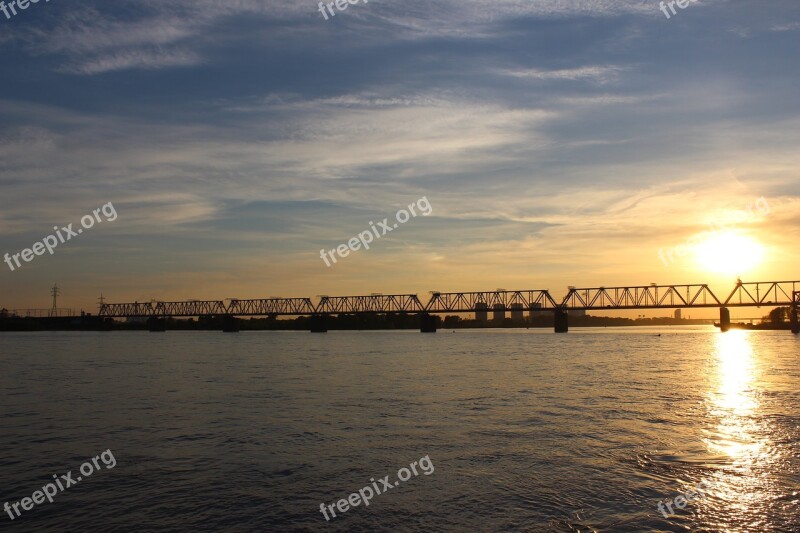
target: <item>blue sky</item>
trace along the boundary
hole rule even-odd
[[[368,1],[324,20],[314,2],[228,1],[54,1],[32,5],[9,21],[0,13],[2,92],[0,100],[0,253],[15,253],[110,201],[120,215],[13,272],[0,264],[0,307],[46,307],[49,285],[64,286],[64,305],[90,308],[101,290],[112,300],[252,297],[441,290],[548,289],[561,295],[567,285],[715,282],[726,288],[734,278],[704,269],[689,258],[664,266],[657,251],[678,245],[716,221],[727,221],[762,196],[769,201],[770,212],[739,225],[736,231],[764,246],[764,261],[740,275],[747,279],[797,279],[800,193],[800,118],[798,53],[800,48],[800,5],[795,1],[705,1],[691,4],[667,21],[654,0]],[[375,244],[328,269],[318,255],[425,195],[434,214],[413,219]]]

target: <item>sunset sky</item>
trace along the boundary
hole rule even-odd
[[[14,254],[111,201],[119,214],[14,271],[0,263],[0,308],[48,308],[50,285],[62,286],[62,306],[94,310],[101,290],[109,301],[245,298],[411,292],[508,289],[547,289],[561,297],[569,286],[704,283],[728,292],[739,274],[745,281],[800,280],[800,4],[795,0],[709,0],[691,4],[668,20],[653,0],[416,0],[359,2],[326,21],[313,1],[116,0],[37,3],[8,20],[0,11],[0,185],[0,254]],[[327,268],[319,250],[334,248],[424,196],[434,209]],[[697,251],[664,263],[659,255],[720,224],[730,227],[698,245]]]

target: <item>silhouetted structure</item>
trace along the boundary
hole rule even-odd
[[[720,308],[720,326],[723,331],[730,329],[730,307],[758,307],[772,305],[791,305],[795,325],[800,298],[800,281],[744,283],[740,281],[725,300],[717,297],[706,284],[694,285],[652,285],[646,286],[583,288],[571,287],[561,302],[557,303],[547,290],[468,292],[447,293],[433,292],[427,304],[423,304],[415,294],[394,295],[344,296],[338,297],[322,296],[316,306],[310,298],[278,298],[247,300],[233,299],[227,307],[223,301],[199,301],[102,304],[99,315],[105,318],[124,318],[141,317],[152,319],[154,331],[161,331],[159,321],[172,317],[220,316],[234,318],[238,316],[311,316],[310,329],[315,332],[327,332],[327,316],[348,314],[361,315],[394,313],[419,315],[421,332],[436,331],[437,321],[433,315],[449,313],[475,313],[476,320],[485,321],[491,307],[495,323],[505,323],[507,310],[511,309],[512,321],[520,319],[523,310],[528,309],[532,318],[542,313],[552,313],[555,332],[568,332],[570,315],[583,316],[590,310]],[[228,319],[226,331],[237,331],[236,322]]]

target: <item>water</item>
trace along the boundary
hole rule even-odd
[[[0,503],[19,501],[52,480],[106,450],[112,451],[117,467],[101,470],[12,521],[6,513],[0,516],[3,531],[764,531],[800,531],[800,340],[786,332],[733,331],[723,335],[708,328],[608,329],[573,330],[566,336],[540,330],[441,331],[434,336],[410,332],[332,332],[322,336],[299,332],[255,332],[232,335],[212,332],[3,334],[0,338],[0,383],[3,393],[0,432]],[[385,493],[326,522],[319,504],[332,504],[398,470],[428,455],[434,473],[416,475]],[[705,480],[715,486],[667,519],[657,511],[658,501],[675,498]]]

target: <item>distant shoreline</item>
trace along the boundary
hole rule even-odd
[[[146,320],[128,321],[124,322],[91,315],[78,317],[37,318],[31,317],[0,317],[0,332],[51,331],[147,331],[149,326]],[[420,328],[419,317],[415,315],[392,314],[388,315],[341,315],[328,317],[327,326],[329,331],[376,330],[412,330]],[[642,319],[585,316],[570,318],[570,327],[580,328],[636,327],[695,326],[720,326],[712,319],[678,319],[665,317]],[[508,318],[501,321],[481,321],[451,316],[437,318],[437,329],[444,330],[469,329],[552,329],[552,317],[539,317],[522,321],[514,321]],[[307,331],[311,329],[310,317],[303,316],[288,320],[279,320],[271,318],[234,319],[239,331]],[[188,331],[216,331],[230,325],[230,319],[215,316],[196,319],[167,319],[162,322],[167,330]],[[754,324],[742,323],[731,323],[731,329],[762,330],[789,330],[791,325],[787,322]]]

